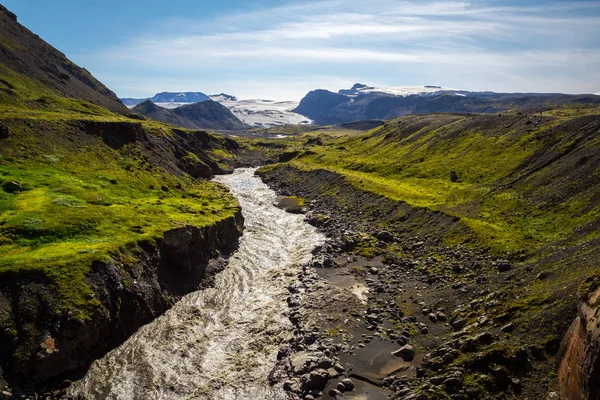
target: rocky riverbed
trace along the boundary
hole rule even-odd
[[[298,280],[288,287],[289,318],[294,325],[294,340],[280,350],[277,364],[270,376],[271,383],[282,382],[292,397],[305,399],[324,398],[480,399],[520,397],[534,399],[554,398],[558,389],[552,380],[540,379],[541,367],[553,363],[561,339],[551,338],[544,342],[529,343],[512,332],[523,328],[513,321],[517,311],[502,306],[515,295],[509,290],[511,284],[527,277],[528,267],[520,261],[526,257],[525,252],[500,258],[486,252],[461,245],[446,245],[442,239],[446,231],[464,229],[456,220],[443,214],[410,209],[405,205],[354,189],[340,177],[327,171],[303,172],[284,166],[261,174],[262,178],[281,195],[303,197],[306,202],[306,219],[329,238],[328,242],[314,251],[314,256],[298,275]]]

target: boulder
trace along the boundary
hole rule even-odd
[[[377,233],[376,238],[385,242],[392,242],[394,239],[393,235],[389,232],[385,231],[382,231]]]
[[[512,266],[510,262],[506,260],[499,260],[497,263],[497,268],[499,272],[506,272],[512,269]]]
[[[345,380],[344,378],[341,382],[344,386],[346,391],[353,391],[355,387],[354,383],[351,379],[347,378]]]
[[[12,181],[7,181],[9,182],[5,182],[2,186],[3,190],[8,193],[15,193],[20,192],[22,191],[22,187],[18,182]]]
[[[450,178],[452,182],[457,182],[459,180],[458,173],[457,175],[456,171],[452,170],[450,173]]]
[[[405,345],[392,353],[394,356],[401,357],[405,360],[403,361],[409,362],[413,360],[415,355],[415,351],[414,347],[409,345]]]
[[[11,136],[11,132],[9,128],[6,126],[2,124],[0,124],[0,139],[5,139]]]

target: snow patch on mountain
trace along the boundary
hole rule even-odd
[[[222,94],[211,95],[209,96],[212,100],[217,102],[230,101],[238,101],[237,97],[232,95],[224,94],[226,93],[220,93]]]
[[[229,100],[218,101],[231,110],[231,112],[243,122],[254,127],[262,127],[266,128],[284,125],[312,124],[313,121],[302,115],[290,111],[299,106],[299,102],[291,101],[284,101],[278,102],[269,100],[253,99],[248,100],[239,100],[235,101]]]
[[[456,91],[462,92],[460,90],[438,86],[402,86],[398,87],[390,86],[377,87],[369,86],[357,83],[350,89],[344,89],[339,91],[339,94],[348,95],[346,96],[354,97],[361,95],[373,93],[383,93],[396,96],[404,96],[430,94],[439,92]]]

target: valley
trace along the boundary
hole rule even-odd
[[[346,90],[312,90],[300,101],[245,100],[223,93],[210,96],[198,91],[163,91],[151,97],[121,98],[87,71],[19,23],[17,16],[0,4],[0,399],[235,399],[574,400],[600,398],[600,328],[598,323],[600,280],[600,96],[591,94],[477,92],[441,86],[370,86],[358,83]]]

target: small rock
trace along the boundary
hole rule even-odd
[[[345,387],[346,391],[353,391],[355,386],[353,381],[351,379],[347,378],[346,378],[341,381],[341,382]]]
[[[436,323],[438,319],[436,315],[432,313],[431,312],[428,316],[429,319],[434,323]]]
[[[413,346],[407,345],[404,346],[398,350],[394,351],[392,354],[398,357],[402,357],[405,361],[409,362],[413,360],[415,355],[415,351]]]
[[[384,231],[380,231],[382,232],[377,233],[376,238],[383,241],[387,242],[391,242],[394,240],[393,236],[390,232]]]
[[[345,385],[341,382],[339,382],[336,387],[337,390],[342,393],[346,391],[346,389]]]
[[[507,260],[501,260],[497,262],[497,268],[499,272],[506,272],[512,269],[512,267],[511,263]]]
[[[330,396],[335,398],[336,397],[341,395],[341,392],[336,389],[330,389],[328,393],[329,393]]]
[[[445,321],[447,320],[447,316],[443,313],[442,312],[438,312],[436,315],[437,319],[440,321]]]
[[[542,280],[547,279],[550,275],[550,273],[546,271],[542,271],[544,272],[540,272],[536,277],[537,280]]]
[[[11,132],[9,128],[6,126],[2,124],[0,124],[0,139],[5,139],[11,136]]]
[[[501,331],[507,333],[512,332],[514,328],[514,324],[513,323],[509,323],[505,325],[501,328]]]
[[[451,323],[452,327],[456,330],[460,330],[462,329],[466,326],[467,322],[467,321],[460,319],[458,320],[456,320]]]
[[[457,175],[456,171],[452,170],[450,173],[450,178],[452,182],[457,182],[459,180],[458,173]]]
[[[12,181],[7,181],[9,182],[5,182],[2,186],[3,190],[8,193],[15,193],[20,192],[22,191],[22,187],[18,182]]]

